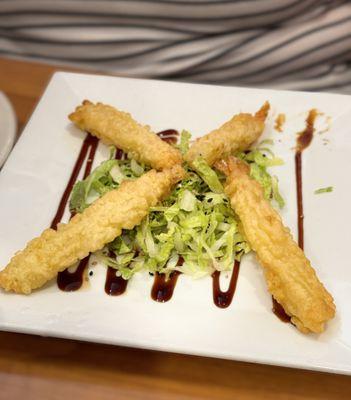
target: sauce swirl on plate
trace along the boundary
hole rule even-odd
[[[219,283],[220,275],[220,271],[216,271],[212,274],[213,284],[213,300],[215,305],[220,308],[227,308],[231,303],[235,293],[238,277],[240,269],[240,261],[235,260],[229,285],[227,291],[222,291],[220,288],[220,281]]]
[[[83,176],[84,180],[91,172],[93,163],[97,147],[99,142],[97,138],[87,133],[86,137],[83,143],[69,180],[60,202],[55,216],[50,227],[53,229],[57,229],[57,225],[61,221],[67,204],[73,187],[76,181],[88,153],[88,155]],[[67,269],[59,273],[57,277],[57,284],[60,289],[64,291],[73,291],[77,290],[82,286],[84,278],[84,273],[89,263],[90,254],[79,262],[75,272],[71,272]],[[75,215],[71,212],[71,218]]]

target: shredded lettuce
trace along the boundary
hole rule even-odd
[[[241,231],[239,218],[231,208],[228,199],[224,193],[222,183],[223,177],[208,165],[202,157],[194,160],[193,169],[186,165],[186,178],[175,187],[169,197],[151,209],[149,214],[138,226],[131,230],[123,230],[122,234],[97,254],[104,264],[116,269],[116,274],[128,280],[138,271],[158,272],[168,275],[173,271],[177,270],[196,278],[211,274],[216,270],[223,271],[232,269],[234,260],[249,252],[250,247]],[[110,158],[98,167],[84,180],[76,183],[71,196],[70,207],[73,212],[82,212],[93,201],[108,191],[117,188],[124,180],[135,179],[143,174],[147,168],[133,159],[127,160],[114,160],[115,152],[112,147]],[[250,175],[263,186],[266,198],[277,202],[280,207],[284,206],[284,201],[279,192],[277,178],[271,176],[268,171],[269,167],[282,164],[282,160],[276,158],[269,148],[261,146],[271,144],[266,141],[258,148],[235,155],[250,164]],[[191,136],[189,132],[183,130],[178,147],[183,155],[188,150]]]
[[[125,180],[135,179],[144,173],[146,169],[144,165],[140,164],[133,159],[131,160],[118,160],[114,159],[116,150],[110,149],[110,159],[103,162],[96,168],[92,172],[85,180],[79,181],[74,185],[71,195],[69,207],[71,212],[80,213],[86,208],[95,200],[107,192],[116,188]]]
[[[333,187],[331,186],[323,188],[322,188],[315,190],[314,194],[316,194],[329,193],[333,191]]]
[[[74,185],[71,196],[70,203],[70,208],[71,212],[83,212],[85,208],[87,208],[91,202],[113,188],[118,186],[110,174],[111,169],[118,168],[118,161],[111,159],[104,162],[99,166],[83,181],[79,181]]]
[[[183,156],[188,151],[190,144],[191,135],[188,131],[184,130],[181,133],[180,139],[180,143],[178,146],[178,147],[182,154]]]
[[[144,251],[145,263],[148,270],[168,273],[176,269],[196,277],[200,277],[212,273],[214,269],[227,270],[231,269],[235,255],[239,258],[244,251],[244,247],[235,247],[243,241],[242,236],[236,235],[238,231],[235,217],[224,194],[213,193],[195,173],[188,170],[189,174],[184,183],[179,185],[162,205],[164,207],[154,207],[149,215],[148,220],[144,220],[140,227],[135,228],[144,242],[139,244]],[[180,255],[184,261],[183,265],[179,267],[174,263],[168,265],[168,259]],[[147,246],[146,241],[153,237],[152,246]]]
[[[219,180],[217,173],[210,167],[209,166],[202,157],[198,157],[193,163],[193,165],[196,171],[200,176],[203,180],[214,193],[222,193],[223,191],[223,187]]]
[[[285,202],[279,191],[278,178],[269,174],[268,167],[278,166],[283,164],[283,160],[274,156],[274,155],[270,148],[261,146],[264,145],[272,145],[274,141],[266,140],[261,142],[259,146],[255,149],[237,154],[237,157],[247,162],[250,166],[250,176],[262,185],[264,192],[265,198],[269,200],[274,200],[280,208],[284,208]]]

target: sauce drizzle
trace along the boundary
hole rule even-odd
[[[111,296],[117,296],[123,294],[126,290],[128,282],[129,281],[124,279],[120,276],[116,275],[117,270],[111,267],[108,267],[107,272],[105,284],[105,293]]]
[[[57,277],[57,284],[59,288],[63,291],[69,292],[71,291],[75,291],[81,288],[83,281],[84,272],[89,262],[90,256],[87,256],[79,262],[75,271],[76,272],[69,272],[67,269],[59,273]]]
[[[311,109],[307,115],[305,128],[302,132],[298,133],[296,142],[295,163],[296,188],[297,192],[297,213],[298,235],[298,245],[303,251],[304,247],[304,222],[303,199],[302,169],[302,152],[311,144],[315,130],[314,123],[319,113],[316,109]],[[273,305],[272,311],[282,322],[291,322],[291,317],[287,315],[282,306],[272,297]]]
[[[86,171],[88,170],[90,174],[91,167],[95,153],[98,143],[98,139],[87,133],[86,137],[83,143],[79,154],[66,187],[61,198],[57,211],[53,220],[50,227],[56,230],[57,228],[57,224],[61,221],[67,204],[73,187],[76,181],[90,147],[90,152],[86,167]]]
[[[154,281],[151,292],[151,296],[154,301],[161,302],[165,302],[169,301],[172,297],[177,280],[180,273],[179,271],[173,271],[169,277],[167,281],[165,274],[156,273]]]
[[[178,140],[179,132],[176,130],[172,129],[168,129],[157,133],[158,136],[164,141],[170,144],[176,144]]]
[[[92,167],[99,140],[88,133],[83,143],[68,183],[61,199],[57,212],[51,225],[51,228],[56,229],[58,224],[61,220],[73,187],[76,181],[85,159],[88,153],[88,155],[83,176],[84,180],[91,172]],[[57,280],[57,284],[60,289],[64,291],[77,291],[83,284],[84,273],[89,263],[90,254],[86,257],[79,261],[77,268],[73,273],[69,272],[68,269],[58,273]],[[75,213],[71,213],[71,217],[72,219]]]
[[[285,311],[281,304],[279,304],[272,296],[272,303],[273,305],[272,310],[275,315],[283,322],[288,323],[286,322],[291,322],[291,318]]]
[[[302,176],[302,154],[305,149],[312,143],[313,135],[315,130],[314,125],[315,120],[318,115],[318,111],[315,109],[310,110],[306,120],[306,126],[304,130],[298,134],[296,143],[295,162],[296,188],[297,186],[297,208],[298,214],[297,218],[298,226],[298,242],[299,246],[303,251],[304,247],[304,222],[303,199]]]
[[[173,271],[167,280],[165,274],[161,274],[156,272],[151,292],[151,296],[154,301],[161,302],[166,302],[170,300],[173,294],[177,282],[178,276],[182,273],[178,271]],[[177,267],[183,265],[184,261],[183,257],[180,256],[177,263]]]
[[[229,285],[227,291],[222,291],[220,288],[220,284],[219,280],[220,276],[220,271],[216,271],[212,274],[213,284],[213,300],[215,305],[220,308],[227,308],[231,303],[235,293],[240,267],[240,261],[235,260],[231,277]]]

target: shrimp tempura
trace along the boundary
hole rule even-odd
[[[244,113],[237,114],[219,128],[200,138],[191,146],[184,158],[191,165],[200,156],[211,166],[218,160],[222,159],[235,152],[247,149],[252,143],[256,141],[263,131],[265,126],[265,120],[269,111],[270,105],[267,101],[255,115]]]
[[[176,149],[161,139],[146,126],[141,125],[133,119],[130,114],[116,109],[114,107],[100,103],[93,104],[86,99],[74,112],[69,115],[69,119],[77,125],[81,129],[86,131],[99,138],[106,144],[112,144],[129,154],[133,158],[148,165],[157,170],[169,168],[176,164],[181,164],[182,160],[181,153]]]
[[[325,323],[335,315],[335,307],[332,296],[328,292],[318,278],[315,271],[304,253],[293,239],[289,229],[284,226],[279,215],[264,197],[263,190],[259,183],[250,178],[248,174],[248,166],[243,162],[232,157],[225,161],[217,162],[215,166],[227,176],[225,191],[230,199],[232,207],[240,218],[244,233],[250,245],[255,252],[260,263],[263,267],[269,291],[291,318],[292,323],[303,333],[313,332],[320,333],[325,329]]]
[[[57,230],[46,229],[41,236],[30,241],[25,249],[15,254],[5,269],[0,272],[0,286],[6,290],[20,293],[29,294],[32,290],[40,287],[53,278],[61,271],[87,256],[91,252],[97,251],[120,235],[123,229],[130,229],[139,224],[148,213],[150,207],[155,205],[168,195],[173,185],[183,177],[184,170],[178,165],[171,169],[160,172],[152,170],[134,181],[124,181],[119,188],[107,193],[97,200],[80,214],[75,215],[67,224],[59,224]]]

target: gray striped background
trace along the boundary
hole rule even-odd
[[[131,0],[127,1],[111,0],[0,0],[0,54],[52,62],[61,62],[98,70],[112,71],[123,75],[222,84],[309,90],[324,90],[351,93],[351,1],[327,0],[278,0],[215,1],[207,0]]]

